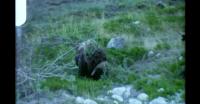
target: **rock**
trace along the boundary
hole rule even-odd
[[[121,96],[117,95],[114,94],[113,96],[112,94],[112,98],[118,100],[118,101],[123,102],[123,98]]]
[[[115,104],[120,104],[115,100],[112,102]]]
[[[140,21],[135,21],[132,23],[136,25],[140,24]]]
[[[83,104],[97,104],[97,102],[93,100],[89,99],[86,99]]]
[[[160,92],[163,92],[164,90],[164,88],[161,88],[156,91]]]
[[[152,50],[148,52],[148,56],[150,57],[154,55],[154,52]]]
[[[142,101],[147,101],[148,99],[148,95],[146,93],[142,93],[138,95],[137,98]]]
[[[121,37],[114,37],[116,38],[112,38],[109,42],[108,41],[107,48],[114,48],[119,49],[124,47],[125,45],[125,38]]]
[[[170,96],[169,95],[169,99],[170,99],[172,100],[168,103],[171,104],[180,104],[184,103],[184,98],[183,100],[182,96],[184,92],[183,90],[181,91],[180,89],[180,92],[176,92],[174,95]]]
[[[163,1],[158,1],[157,5],[156,3],[157,7],[161,8],[165,8],[166,6]]]
[[[158,53],[157,52],[156,57],[160,57],[161,55],[162,54]]]
[[[108,96],[98,96],[96,99],[100,101],[104,101],[108,102],[110,100]]]
[[[131,86],[127,86],[126,89],[126,91],[124,93],[124,97],[128,98],[131,94],[131,91],[132,87]]]
[[[178,59],[181,61],[182,59],[183,61],[183,56],[180,56]]]
[[[125,93],[126,89],[126,87],[118,87],[113,89],[109,92],[109,93],[121,96]]]
[[[177,104],[177,102],[176,102],[172,100],[172,101],[169,102],[169,104]]]
[[[154,99],[148,104],[167,104],[166,99],[162,97],[158,97]]]
[[[62,93],[62,96],[65,98],[70,99],[74,99],[75,97],[66,93]]]
[[[85,102],[84,98],[80,97],[76,97],[75,102],[78,104],[83,104],[84,100]]]
[[[104,101],[106,99],[103,97],[97,97],[96,99],[100,101]]]
[[[130,98],[128,102],[130,102],[127,104],[141,104],[143,103],[139,100],[132,98]]]

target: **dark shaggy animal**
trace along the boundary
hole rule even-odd
[[[101,66],[105,64],[102,64],[107,60],[106,57],[106,55],[103,50],[98,48],[98,49],[95,50],[90,57],[86,57],[86,56],[83,51],[83,50],[78,52],[76,56],[75,55],[75,60],[76,64],[79,68],[79,75],[82,76],[90,78],[97,80],[100,79],[101,75],[105,72],[105,67]]]

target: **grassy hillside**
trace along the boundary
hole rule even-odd
[[[60,90],[64,90],[75,96],[83,96],[93,98],[101,94],[105,93],[105,91],[117,85],[131,85],[139,91],[146,92],[150,97],[152,99],[158,96],[163,96],[168,98],[177,92],[183,92],[183,101],[184,99],[184,87],[185,81],[182,73],[185,67],[185,52],[184,43],[181,39],[184,32],[185,21],[185,5],[183,1],[170,2],[173,0],[168,0],[164,1],[165,6],[164,8],[157,6],[157,0],[73,0],[56,0],[58,1],[50,0],[29,0],[28,13],[28,19],[22,28],[22,40],[23,42],[19,53],[21,70],[19,70],[17,81],[17,99],[19,100],[30,96],[31,94],[43,92],[47,91],[52,92]],[[74,61],[75,53],[74,47],[79,43],[87,40],[88,39],[95,39],[106,51],[109,64],[109,75],[97,81],[80,77],[77,74],[78,67],[76,66]],[[110,39],[116,36],[124,36],[127,40],[127,45],[122,49],[108,49],[106,46]],[[163,88],[166,90],[161,93],[156,92],[158,88]],[[150,56],[148,55],[151,50],[154,54]],[[23,82],[24,78],[28,79]]]

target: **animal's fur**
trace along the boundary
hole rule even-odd
[[[104,72],[105,70],[105,68],[102,63],[104,63],[107,59],[106,60],[106,55],[102,49],[97,47],[97,48],[93,50],[94,51],[89,54],[91,55],[86,54],[85,51],[88,47],[86,46],[91,44],[88,44],[84,43],[83,46],[78,47],[78,48],[75,58],[76,64],[79,68],[79,75],[82,76],[90,78],[97,79],[95,80],[99,79]]]

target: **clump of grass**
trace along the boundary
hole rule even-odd
[[[128,74],[128,83],[132,83],[137,80],[138,76],[135,72],[131,72],[133,73]]]
[[[161,50],[166,49],[164,50],[169,49],[172,47],[166,42],[163,42],[158,44],[157,44],[154,49],[157,50]]]
[[[185,81],[176,79],[174,80],[170,80],[166,78],[162,77],[158,79],[157,79],[141,78],[135,81],[134,85],[138,90],[142,90],[148,94],[149,94],[150,99],[152,99],[158,96],[161,96],[166,97],[172,95],[178,91],[178,90],[183,89],[184,83],[184,82]],[[158,90],[160,88],[164,88],[164,91],[159,93]]]
[[[182,79],[183,78],[183,74],[182,76],[184,70],[186,69],[184,69],[185,61],[183,60],[176,60],[172,63],[161,63],[159,66],[159,67],[164,69],[165,75],[166,76],[171,76],[171,79]]]
[[[73,87],[76,89],[74,89],[76,94],[79,95],[83,95],[83,96],[87,95],[95,97],[96,96],[100,94],[103,90],[103,89],[106,90],[110,87],[112,83],[111,82],[110,80],[97,80],[99,81],[83,78],[78,78],[76,82],[75,80],[74,86],[77,86],[75,87],[77,88]]]
[[[68,81],[60,78],[61,77],[50,77],[45,80],[41,82],[41,88],[44,89],[48,89],[53,91],[61,89],[67,88],[69,85]]]
[[[87,10],[88,14],[89,15],[93,17],[98,17],[98,18],[102,16],[103,10],[103,9],[95,7],[91,8],[90,8]]]
[[[184,16],[167,16],[163,17],[163,19],[164,21],[174,23],[172,22],[180,23],[184,23],[184,18],[185,20]]]
[[[127,81],[127,77],[128,71],[124,69],[121,65],[111,65],[110,69],[109,67],[108,77],[107,78],[112,80],[112,82],[117,83],[125,84]]]
[[[180,12],[184,12],[185,8],[185,6],[182,2],[181,4],[179,4],[175,6],[168,6],[162,9],[158,9],[158,12],[164,14],[174,14]]]
[[[145,19],[144,22],[147,23],[148,26],[152,29],[157,31],[158,30],[163,30],[162,26],[160,25],[162,25],[161,16],[157,14],[158,13],[153,10],[150,10],[146,11],[146,12],[144,16],[145,16],[144,19]]]
[[[131,15],[121,15],[123,16],[119,16],[118,18],[111,20],[108,21],[103,24],[104,29],[108,31],[108,32],[119,33],[126,33],[138,35],[140,34],[140,27],[137,27],[139,26],[133,24],[134,20],[135,20],[133,16]]]
[[[101,45],[101,46],[106,47],[108,42],[109,42],[109,38],[105,37],[100,37],[95,40]]]
[[[119,64],[123,64],[122,63],[125,58],[129,58],[134,60],[138,60],[142,58],[144,58],[142,57],[146,54],[147,50],[143,47],[132,47],[134,48],[122,49],[107,49],[108,59],[113,60],[117,63]]]
[[[74,81],[69,81],[65,79],[63,79],[59,77],[48,77],[50,78],[45,79],[47,80],[41,81],[41,88],[43,89],[47,89],[53,91],[59,90],[62,89],[70,91],[71,93],[77,96],[92,96],[94,97],[101,93],[103,90],[101,89],[108,89],[112,83],[111,82],[110,80],[93,80],[85,78],[78,78]]]

